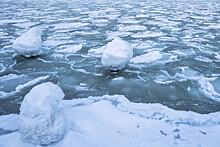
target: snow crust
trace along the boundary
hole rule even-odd
[[[58,106],[59,104],[62,100],[64,96],[64,94],[62,90],[56,85],[50,82],[48,82],[39,85],[33,88],[25,97],[21,105],[20,112],[20,123],[19,132],[22,140],[25,141],[35,144],[47,145],[57,141],[61,139],[64,133],[65,129],[65,122],[62,116],[57,111]]]
[[[133,103],[121,95],[115,95],[113,96],[106,95],[99,97],[91,97],[87,98],[61,101],[59,108],[59,116],[64,116],[66,123],[66,129],[64,138],[60,141],[58,143],[50,144],[49,147],[60,147],[75,146],[86,147],[90,146],[101,147],[105,146],[110,147],[114,146],[119,147],[125,146],[128,147],[140,146],[138,147],[155,146],[190,146],[194,147],[201,146],[218,146],[220,143],[219,139],[220,131],[220,112],[218,112],[207,114],[199,114],[194,112],[180,111],[174,110],[160,104],[149,104]],[[13,132],[0,136],[0,147],[34,147],[35,145],[25,142],[20,139],[24,134],[20,134],[15,129],[17,128],[12,128]],[[11,115],[6,116],[0,116],[0,122],[4,121],[5,125],[0,125],[1,129],[10,130],[10,128],[4,127],[8,124],[17,126],[18,115]],[[35,107],[39,112],[29,113],[25,115],[33,117],[42,112],[49,112],[41,106],[41,107]],[[46,118],[44,117],[35,117],[35,119]],[[55,106],[58,103],[54,101],[52,102]],[[41,129],[37,132],[46,132]],[[31,121],[32,127],[35,121]],[[41,85],[40,88],[46,88]],[[20,114],[22,118],[24,114]],[[46,131],[50,128],[46,127]],[[32,100],[36,100],[36,97]],[[62,100],[59,97],[58,100]],[[43,136],[41,139],[45,139]],[[36,102],[32,104],[35,105]]]
[[[20,53],[21,54],[26,57],[36,56],[42,53],[41,46],[42,46],[42,42],[41,38],[42,30],[40,27],[36,27],[32,28],[25,33],[19,37],[14,41],[12,46],[16,52]]]
[[[115,39],[107,44],[106,48],[103,53],[102,55],[102,59],[101,61],[104,66],[108,67],[112,70],[119,70],[123,68],[131,59],[133,55],[133,49],[129,43],[120,39],[121,38],[115,38]]]

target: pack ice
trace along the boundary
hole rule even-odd
[[[19,124],[20,126],[19,130],[22,141],[26,141],[34,144],[47,145],[60,140],[62,137],[64,133],[65,129],[65,125],[63,117],[57,112],[57,109],[59,104],[62,100],[64,96],[64,94],[62,90],[56,85],[50,82],[48,82],[39,85],[33,88],[25,97],[21,105],[20,112],[20,120]]]
[[[25,33],[19,37],[14,41],[12,46],[15,51],[21,54],[26,57],[29,57],[36,56],[42,53],[41,49],[42,43],[41,37],[42,33],[42,31],[41,27],[36,27],[32,28]]]
[[[115,38],[115,39],[107,44],[106,48],[103,53],[101,61],[103,65],[110,68],[110,70],[116,71],[122,69],[131,59],[133,55],[133,49],[129,43],[119,38]]]

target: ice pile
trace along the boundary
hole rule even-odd
[[[34,144],[47,145],[60,140],[62,137],[65,131],[65,123],[63,117],[58,113],[57,109],[59,104],[62,100],[64,96],[64,94],[62,90],[56,85],[50,82],[48,82],[39,85],[33,88],[25,97],[21,105],[20,112],[20,126],[19,131],[21,135],[21,139],[24,141],[30,142]]]
[[[33,28],[32,28],[25,33],[19,37],[14,41],[12,46],[16,52],[20,53],[21,54],[26,57],[29,57],[36,56],[42,53],[41,47],[42,45],[41,35],[42,33],[42,28],[40,27],[35,27]]]
[[[102,60],[101,60],[103,65],[110,68],[110,70],[115,71],[122,69],[131,59],[133,55],[133,49],[129,43],[120,39],[121,38],[115,38],[113,41],[108,43],[105,50],[104,51],[102,55]]]

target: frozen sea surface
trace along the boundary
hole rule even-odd
[[[59,85],[63,90],[66,95],[64,99],[75,99],[96,96],[118,94],[126,96],[130,101],[138,103],[159,103],[170,108],[177,110],[188,110],[200,113],[208,113],[220,111],[220,10],[220,1],[216,0],[177,0],[158,1],[150,0],[146,1],[138,0],[134,1],[126,0],[120,1],[88,0],[84,1],[72,0],[45,0],[4,0],[0,2],[0,115],[4,115],[19,112],[19,108],[25,94],[27,94],[33,86],[41,83],[50,81]],[[134,49],[134,55],[129,64],[121,71],[117,73],[112,73],[106,68],[102,66],[100,57],[108,42],[112,41],[113,37],[119,37],[131,44]],[[43,29],[42,38],[44,53],[36,58],[27,59],[14,52],[11,46],[14,40],[25,32],[30,28],[40,25]]]

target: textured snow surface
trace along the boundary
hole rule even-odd
[[[128,147],[141,146],[139,147],[154,146],[190,146],[194,147],[201,146],[219,146],[220,142],[219,138],[220,132],[220,112],[205,114],[200,114],[188,111],[176,111],[160,104],[139,104],[130,102],[123,95],[115,95],[113,96],[105,95],[101,97],[92,97],[80,99],[62,101],[58,109],[59,111],[59,116],[64,116],[66,123],[66,131],[63,139],[57,143],[48,145],[52,147],[60,147],[75,146],[86,147],[90,146],[101,147],[105,146],[110,147],[114,146],[119,147],[125,146]],[[8,131],[8,133],[0,136],[0,147],[31,147],[35,145],[21,141],[21,135],[15,130],[20,116],[13,114],[5,116],[0,116],[0,122],[5,122],[0,124],[0,130]],[[41,112],[45,110],[43,107],[36,108]],[[32,116],[37,114],[34,112]],[[41,129],[39,131],[45,131]]]
[[[102,64],[107,67],[108,67],[112,70],[115,70],[123,68],[130,60],[132,58],[133,54],[133,49],[129,43],[120,39],[121,38],[115,38],[115,39],[107,44],[106,48],[103,53],[102,56]]]
[[[33,28],[32,28],[25,33],[23,34],[14,41],[12,46],[14,49],[16,51],[26,57],[36,56],[42,53],[41,49],[42,43],[41,39],[42,29],[39,27],[35,27]]]
[[[22,140],[36,144],[48,145],[61,139],[64,133],[65,127],[65,123],[63,119],[63,116],[58,114],[57,110],[58,106],[62,99],[63,99],[64,95],[63,91],[56,85],[50,82],[48,82],[36,86],[26,95],[21,105],[20,112],[20,119],[19,123],[20,127],[19,129],[20,135]]]

